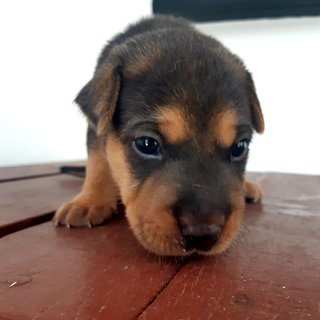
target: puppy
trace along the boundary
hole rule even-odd
[[[97,225],[110,218],[120,198],[126,209],[126,215],[132,230],[138,240],[146,249],[159,255],[182,256],[194,253],[211,255],[223,252],[228,247],[235,236],[243,215],[246,197],[255,202],[262,198],[260,187],[244,179],[249,146],[254,131],[262,133],[264,129],[264,120],[251,76],[240,59],[216,40],[197,31],[185,20],[166,16],[157,16],[141,21],[115,37],[103,50],[99,58],[93,77],[74,99],[88,119],[87,145],[88,149],[87,173],[82,191],[71,201],[61,206],[54,218],[56,224],[69,226]]]

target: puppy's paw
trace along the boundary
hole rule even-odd
[[[75,227],[84,226],[92,227],[100,224],[111,217],[113,211],[115,206],[109,204],[95,199],[90,199],[90,197],[80,195],[71,201],[64,204],[59,208],[54,217],[53,220],[56,226],[60,225],[64,225],[68,227],[75,226]]]
[[[263,197],[263,193],[259,185],[250,181],[246,180],[244,184],[245,193],[245,197],[248,202],[254,203],[259,202],[261,201]]]

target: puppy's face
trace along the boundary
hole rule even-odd
[[[251,78],[239,59],[231,54],[220,44],[210,39],[193,39],[193,49],[186,43],[175,44],[162,39],[164,45],[159,45],[159,36],[153,46],[144,45],[144,51],[126,47],[120,62],[104,65],[97,73],[94,88],[99,88],[92,117],[96,129],[106,140],[106,152],[112,174],[119,187],[121,198],[126,208],[126,214],[131,228],[142,245],[147,249],[160,255],[185,255],[193,253],[212,254],[221,252],[227,248],[234,237],[240,223],[244,208],[244,173],[250,141],[254,130],[261,132],[263,128],[262,116]],[[114,107],[103,109],[106,99]],[[93,84],[89,84],[89,91],[94,92]],[[108,81],[108,89],[102,84]],[[118,48],[116,62],[120,53]]]

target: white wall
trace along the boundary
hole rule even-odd
[[[72,102],[81,88],[91,78],[96,62],[97,57],[107,40],[127,26],[127,24],[151,13],[151,0],[132,1],[118,0],[114,1],[106,0],[11,0],[0,2],[0,162],[0,166],[85,158],[85,122],[77,107]]]
[[[99,52],[108,39],[131,22],[151,13],[151,0],[132,1],[64,0],[49,1],[31,0],[13,0],[0,2],[0,166],[64,160],[80,159],[85,157],[85,120],[72,102],[79,89],[90,79]],[[279,171],[320,174],[319,124],[320,114],[319,96],[320,52],[320,18],[305,18],[206,24],[199,25],[200,29],[215,36],[243,58],[254,77],[266,120],[266,133],[261,137],[256,137],[252,149],[248,169],[253,170]]]

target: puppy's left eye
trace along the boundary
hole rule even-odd
[[[247,155],[249,144],[248,140],[240,140],[232,145],[230,149],[230,160],[233,161],[239,161],[241,160]]]
[[[160,150],[160,146],[157,140],[151,137],[146,136],[142,136],[137,138],[133,141],[134,149],[141,155],[148,158],[160,158],[161,156]]]

